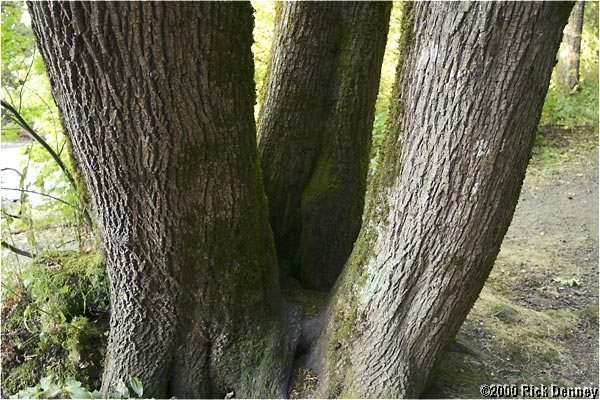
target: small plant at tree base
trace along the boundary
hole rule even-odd
[[[28,399],[32,398],[47,399],[61,398],[82,399],[95,399],[104,397],[98,390],[91,391],[84,387],[81,382],[72,378],[68,378],[64,380],[57,380],[51,375],[41,379],[39,384],[22,390],[14,395],[10,396],[10,399]],[[116,399],[132,398],[130,388],[136,396],[135,398],[141,398],[143,395],[143,384],[138,378],[130,376],[128,385],[121,381],[116,384],[112,391],[108,392],[108,397]]]
[[[35,384],[51,370],[56,381],[74,379],[89,387],[98,387],[102,370],[104,351],[107,339],[108,283],[102,257],[96,254],[83,254],[71,251],[43,253],[24,269],[14,283],[3,282],[4,295],[2,307],[2,333],[3,337],[1,357],[3,376],[1,388],[4,394],[13,394]]]

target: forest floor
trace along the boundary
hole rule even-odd
[[[542,132],[533,156],[514,217],[493,270],[480,296],[433,379],[433,386],[426,396],[437,398],[482,398],[481,385],[512,385],[511,392],[499,397],[529,397],[521,391],[521,385],[558,385],[564,387],[598,387],[598,297],[599,293],[598,268],[598,138],[595,130],[546,128]]]

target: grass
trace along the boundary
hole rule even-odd
[[[577,161],[588,156],[593,152],[598,150],[598,126],[581,126],[569,128],[555,125],[539,126],[527,174],[544,177],[554,175],[567,163]]]

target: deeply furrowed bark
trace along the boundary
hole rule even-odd
[[[103,382],[103,393],[120,380],[126,381],[130,375],[142,379],[145,397],[220,397],[233,390],[238,397],[272,397],[284,395],[296,336],[296,314],[280,300],[274,248],[257,153],[253,113],[252,12],[249,3],[173,2],[31,2],[29,6],[36,37],[49,74],[55,98],[71,134],[72,145],[96,211],[111,284],[111,316],[109,344]]]
[[[516,205],[563,28],[572,4],[523,2],[463,3],[420,2],[404,6],[403,40],[383,162],[371,191],[364,225],[350,260],[335,289],[334,297],[327,311],[324,330],[312,353],[312,361],[319,375],[318,395],[360,397],[418,397],[425,389],[432,370],[455,335],[481,290],[492,267]]]
[[[361,225],[374,111],[391,7],[389,2],[283,2],[279,9],[267,88],[259,125],[259,149],[266,193],[269,200],[270,220],[274,231],[277,250],[285,274],[290,273],[300,279],[305,287],[322,290],[331,289],[349,255]]]

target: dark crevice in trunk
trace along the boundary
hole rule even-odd
[[[323,329],[325,320],[325,309],[316,316],[306,318],[302,321],[300,335],[294,352],[293,361],[291,365],[291,373],[289,377],[286,394],[289,396],[290,392],[294,387],[301,386],[303,376],[302,371],[310,371],[316,378],[318,365],[317,360],[314,356],[315,355],[314,348],[317,344],[317,340]],[[296,397],[311,397],[311,391],[307,391],[300,393],[295,393]]]

